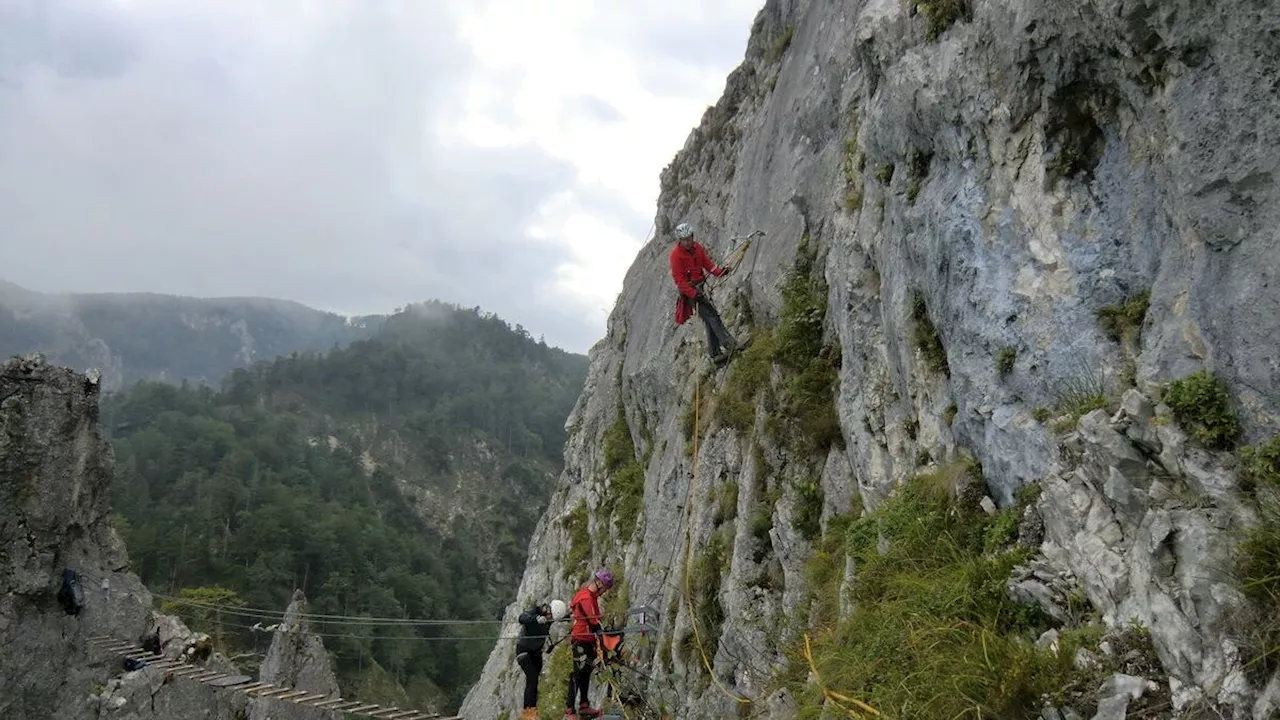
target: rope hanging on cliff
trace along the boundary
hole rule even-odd
[[[713,670],[702,639],[697,614],[693,604],[691,586],[691,559],[692,549],[693,505],[698,481],[698,445],[700,433],[699,419],[701,374],[695,374],[692,445],[693,460],[691,481],[686,505],[687,513],[684,564],[684,599],[691,617],[691,623],[702,664],[719,691],[740,705],[752,704],[761,698],[747,698],[736,695],[721,682]],[[812,655],[809,637],[804,634],[804,654],[812,673],[825,700],[854,719],[865,717],[864,713],[879,717],[883,715],[873,707],[859,700],[828,689],[822,682]],[[846,703],[856,706],[859,710],[849,707]]]
[[[689,512],[689,518],[686,525],[684,568],[684,599],[691,617],[695,639],[704,667],[715,685],[725,696],[740,704],[751,704],[753,699],[741,697],[735,694],[724,685],[717,676],[712,667],[704,645],[699,627],[699,622],[692,600],[691,586],[692,520],[693,516],[692,507],[696,492],[698,477],[698,454],[700,390],[700,375],[695,375],[693,426],[693,455],[692,476],[686,506]]]

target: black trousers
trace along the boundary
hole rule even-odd
[[[597,651],[595,642],[581,643],[571,641],[573,667],[570,674],[566,699],[566,709],[573,709],[575,694],[580,697],[580,704],[587,705],[590,679],[597,657]]]
[[[700,292],[695,301],[698,313],[706,328],[709,354],[714,357],[721,354],[722,349],[733,350],[737,344],[724,325],[719,313],[706,296]]]
[[[517,654],[516,659],[518,664],[525,673],[525,681],[523,701],[523,709],[536,708],[538,701],[538,690],[539,678],[542,668],[542,654],[539,650],[532,652],[521,652]]]

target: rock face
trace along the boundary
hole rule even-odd
[[[1223,572],[1234,529],[1253,521],[1229,455],[1206,452],[1184,436],[1157,403],[1163,384],[1203,368],[1225,381],[1249,444],[1280,430],[1280,297],[1271,286],[1280,268],[1275,177],[1280,144],[1280,5],[1233,0],[1211,4],[1182,0],[976,0],[970,3],[768,0],[756,20],[743,63],[662,177],[656,235],[632,265],[570,425],[565,471],[532,543],[528,567],[506,621],[534,599],[569,595],[591,565],[607,562],[626,577],[628,600],[661,609],[664,640],[679,644],[691,628],[683,590],[686,550],[704,554],[718,528],[732,538],[720,559],[723,630],[709,653],[719,684],[758,698],[781,663],[775,627],[805,611],[804,563],[814,545],[795,528],[817,496],[821,519],[878,503],[904,479],[965,449],[977,457],[995,503],[1005,507],[1022,485],[1041,482],[1036,536],[1044,561],[1078,586],[1111,624],[1137,619],[1149,627],[1177,709],[1212,702],[1232,717],[1264,717],[1262,689],[1246,681],[1225,620],[1237,598]],[[751,396],[745,424],[722,417],[728,373],[705,370],[701,323],[674,326],[669,229],[690,221],[714,258],[725,258],[736,235],[763,229],[738,273],[715,283],[712,296],[739,337],[775,329],[783,319],[784,286],[802,248],[814,248],[812,279],[825,285],[818,317],[839,376],[834,399],[838,436],[820,447],[817,462],[763,437],[760,425],[787,412],[766,396]],[[733,717],[736,704],[700,670],[701,658],[674,655],[656,668],[655,686],[675,687],[676,717]],[[497,646],[462,712],[484,717],[518,707],[519,677],[508,642]],[[618,473],[604,449],[620,408],[645,478],[636,515],[618,513]],[[1058,588],[1030,582],[1021,592],[1052,602]],[[777,718],[790,716],[785,693],[764,699]],[[1083,412],[1099,394],[1119,413]],[[1107,713],[1132,695],[1110,687]],[[737,500],[726,516],[717,501]],[[633,536],[620,527],[639,517]]]
[[[93,649],[87,640],[100,634],[131,641],[155,633],[166,657],[177,657],[200,641],[179,619],[152,611],[152,596],[128,568],[128,556],[110,521],[107,500],[113,454],[97,428],[98,382],[95,377],[48,365],[38,354],[0,364],[0,718],[116,718],[120,720],[285,718],[337,720],[337,715],[243,695],[174,678],[151,666],[125,673],[120,656]],[[295,679],[316,692],[336,692],[336,684],[318,639],[302,634],[277,633],[271,645],[269,671],[279,681]],[[80,591],[66,597],[77,600],[80,608],[60,602],[64,568],[77,572]],[[224,672],[235,672],[231,664],[215,652],[203,663]],[[301,598],[290,607],[296,615]]]
[[[294,593],[281,625],[274,634],[270,648],[260,667],[260,680],[278,685],[288,685],[312,693],[339,696],[339,686],[331,667],[321,639],[308,633],[306,621],[301,615],[306,609],[305,595],[299,588]]]

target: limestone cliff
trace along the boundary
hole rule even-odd
[[[112,453],[97,427],[99,378],[46,364],[38,354],[0,364],[0,718],[113,718],[127,720],[283,718],[333,720],[340,715],[247,696],[175,677],[152,665],[125,671],[121,655],[100,650],[89,639],[105,635],[131,642],[154,633],[161,652],[173,659],[192,647],[193,633],[177,618],[152,611],[152,596],[128,567],[127,554],[112,525],[106,500],[112,473]],[[320,640],[303,634],[277,632],[262,671],[264,681],[291,682],[317,693],[337,692]],[[198,661],[215,670],[234,673],[234,667],[217,653]],[[64,568],[78,575],[78,591],[63,593]],[[296,625],[297,603],[293,604],[287,622]]]
[[[754,716],[793,717],[798,699],[776,676],[794,670],[796,636],[816,615],[806,566],[838,519],[881,508],[905,480],[973,455],[992,504],[1024,511],[1036,568],[1010,578],[1012,594],[1053,614],[1066,595],[1086,603],[1108,627],[1145,626],[1159,665],[1145,680],[1121,672],[1080,702],[1046,699],[1045,717],[1122,717],[1129,699],[1163,693],[1166,715],[1215,708],[1225,717],[1271,717],[1280,683],[1243,670],[1243,641],[1227,622],[1243,603],[1227,562],[1242,530],[1259,521],[1252,496],[1241,491],[1232,443],[1260,444],[1280,429],[1280,296],[1271,285],[1280,269],[1275,178],[1280,142],[1280,5],[1245,0],[1091,0],[1074,4],[1041,0],[768,0],[753,26],[746,57],[663,176],[655,236],[632,265],[571,421],[565,472],[534,538],[524,579],[505,619],[538,597],[569,595],[591,565],[608,562],[624,576],[627,599],[665,612],[650,690],[668,697],[676,718],[733,717],[746,706]],[[700,322],[676,327],[666,260],[672,226],[691,221],[714,258],[727,256],[733,236],[764,229],[739,272],[717,283],[712,294],[735,333],[757,340],[727,371],[713,372],[704,365]],[[520,682],[508,642],[497,647],[462,713],[485,717],[516,707]],[[1224,383],[1230,419],[1194,418],[1221,395],[1216,384],[1197,375],[1171,400],[1168,385],[1202,369]],[[692,607],[711,613],[709,678],[689,633]],[[857,593],[852,558],[838,571],[841,600]],[[691,530],[695,598],[685,592],[686,527]],[[1039,488],[1038,500],[1014,500],[1028,484]]]

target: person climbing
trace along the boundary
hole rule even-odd
[[[670,252],[669,261],[672,277],[678,291],[675,319],[676,325],[682,325],[691,317],[696,309],[706,328],[709,354],[713,362],[722,366],[737,348],[738,343],[725,327],[718,312],[703,289],[708,274],[720,277],[730,274],[734,268],[717,266],[708,256],[704,247],[694,239],[693,228],[687,223],[680,223],[675,230],[676,244]]]
[[[518,618],[522,630],[516,644],[516,661],[525,674],[525,682],[521,720],[537,720],[538,689],[539,678],[543,665],[542,657],[549,633],[550,623],[565,618],[567,611],[565,603],[557,598],[538,606],[532,606],[523,611]]]
[[[569,639],[572,651],[573,667],[568,682],[566,701],[565,718],[594,717],[600,715],[600,710],[589,705],[588,698],[590,678],[594,668],[602,632],[601,613],[597,599],[613,586],[613,574],[606,566],[595,571],[591,580],[576,592],[569,605],[574,619]],[[579,695],[578,709],[574,710],[575,695]]]

